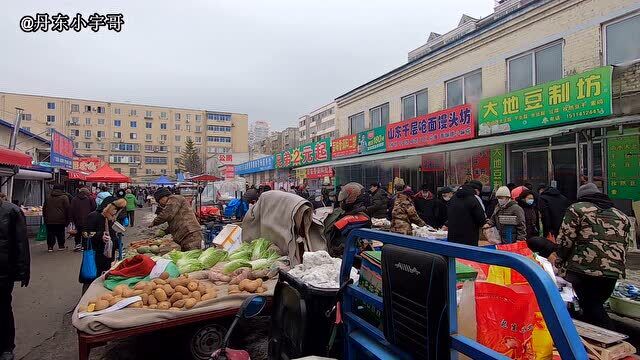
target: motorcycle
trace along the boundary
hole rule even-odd
[[[213,353],[210,358],[212,360],[250,360],[250,356],[248,352],[244,350],[238,350],[227,348],[230,337],[233,331],[240,319],[249,319],[259,315],[266,305],[267,301],[266,297],[258,295],[253,295],[253,296],[246,298],[243,302],[225,336],[220,348]]]

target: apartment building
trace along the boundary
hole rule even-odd
[[[275,131],[270,133],[266,138],[261,141],[257,142],[253,152],[256,154],[263,154],[272,155],[281,151],[295,147],[299,144],[298,137],[298,128],[293,127],[289,127],[281,131]]]
[[[250,124],[249,131],[249,144],[252,145],[265,139],[269,134],[271,126],[270,122],[264,121],[255,121]]]
[[[110,163],[113,168],[137,181],[163,174],[173,175],[179,171],[178,163],[186,142],[190,137],[201,152],[203,161],[214,154],[248,151],[248,116],[244,114],[203,110],[124,103],[0,92],[0,117],[12,123],[16,107],[24,109],[21,127],[30,132],[46,138],[50,133],[50,129],[55,129],[74,140],[76,152],[84,156],[98,157]]]
[[[321,107],[307,114],[300,116],[298,120],[299,130],[299,142],[302,143],[314,142],[326,137],[333,138],[337,137],[336,126],[336,103],[332,102]]]
[[[587,124],[570,125],[565,130],[560,128],[509,134],[509,139],[521,139],[508,143],[505,136],[480,139],[444,146],[439,145],[412,150],[333,161],[326,164],[334,167],[341,182],[356,181],[367,183],[372,180],[385,182],[399,175],[413,185],[429,184],[433,187],[459,183],[476,176],[473,168],[477,159],[467,155],[499,143],[505,154],[504,175],[497,183],[515,182],[547,183],[558,187],[563,193],[574,198],[577,186],[587,180],[594,181],[611,195],[615,195],[616,175],[614,164],[607,160],[615,149],[611,145],[619,135],[637,143],[637,115],[640,111],[640,44],[632,34],[640,34],[640,3],[636,0],[504,0],[498,2],[492,14],[482,19],[464,15],[456,28],[444,34],[431,33],[425,44],[408,53],[408,62],[336,98],[336,125],[341,137],[401,121],[419,119],[425,115],[467,103],[480,118],[484,113],[477,111],[480,102],[492,97],[512,94],[521,89],[531,89],[608,65],[612,66],[612,116]],[[434,162],[424,159],[428,153],[444,154],[443,164],[434,171],[428,169]],[[303,116],[300,123],[301,133],[307,129],[309,118]],[[463,170],[458,167],[460,158],[471,159]],[[485,129],[480,129],[479,137],[486,136]],[[450,149],[470,149],[455,152]]]

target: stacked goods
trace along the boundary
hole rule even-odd
[[[217,291],[214,286],[207,285],[203,282],[183,275],[177,278],[169,279],[169,273],[163,272],[160,277],[148,282],[143,281],[136,284],[134,288],[130,288],[124,284],[116,286],[112,292],[108,292],[95,299],[90,300],[86,306],[79,306],[79,312],[92,312],[106,309],[124,299],[136,296],[140,296],[141,300],[128,305],[127,308],[137,308],[159,310],[187,310],[193,308],[197,303],[208,300],[217,298]]]

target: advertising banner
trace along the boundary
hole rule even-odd
[[[249,161],[235,166],[235,174],[242,175],[266,171],[274,169],[274,157],[272,156],[265,157]]]
[[[311,179],[322,179],[326,177],[333,177],[333,170],[331,167],[327,166],[319,166],[321,167],[316,167],[307,169],[306,172],[306,178]]]
[[[365,155],[383,152],[386,150],[386,139],[385,135],[386,131],[386,126],[382,126],[376,128],[358,133],[357,137],[358,149],[358,154]]]
[[[73,158],[73,169],[85,172],[91,173],[96,171],[101,168],[104,163],[100,158],[86,157],[79,158]]]
[[[607,163],[608,167],[607,171],[608,193],[611,198],[620,199],[630,199],[635,201],[640,200],[640,135],[612,137],[607,140],[607,155],[608,159]],[[618,133],[616,129],[615,131],[610,131],[608,135],[612,136]]]
[[[275,165],[277,169],[304,166],[331,160],[331,150],[330,152],[331,141],[328,137],[319,141],[306,144],[290,149],[286,150],[275,155]]]
[[[342,137],[332,140],[331,145],[331,151],[333,159],[348,157],[358,155],[358,148],[357,135],[355,134]]]
[[[491,148],[490,158],[491,178],[491,184],[490,184],[493,189],[496,189],[501,186],[505,185],[506,181],[505,151],[505,145],[496,145]]]
[[[60,133],[52,129],[51,142],[50,163],[52,167],[62,168],[63,169],[73,169],[73,161],[74,145],[73,141],[69,138]]]
[[[388,124],[386,129],[387,133],[386,148],[387,152],[419,147],[430,146],[438,144],[470,139],[475,138],[475,119],[470,105],[466,104],[425,115],[400,122]]]
[[[481,100],[478,107],[478,136],[484,136],[538,128],[574,122],[587,119],[611,115],[612,111],[611,90],[612,66],[607,66],[594,69],[583,73],[498,96]]]

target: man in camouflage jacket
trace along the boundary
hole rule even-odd
[[[419,226],[426,226],[425,222],[418,215],[412,199],[412,190],[405,190],[404,192],[398,193],[393,207],[390,231],[397,233],[408,235],[412,235],[412,228],[411,224],[414,223]]]
[[[167,233],[171,234],[174,242],[180,245],[182,251],[186,251],[201,248],[203,237],[201,227],[190,204],[186,198],[180,195],[173,195],[166,188],[162,187],[154,193],[154,197],[161,207],[156,217],[149,227],[157,226],[164,223],[168,223]]]
[[[630,232],[630,222],[626,215],[614,207],[612,202],[607,195],[601,193],[594,184],[589,183],[580,187],[578,191],[578,202],[570,206],[565,214],[558,237],[558,248],[557,252],[560,275],[565,276],[566,280],[572,283],[580,305],[583,310],[584,320],[595,325],[611,329],[611,322],[603,306],[613,291],[617,280],[625,277],[625,261]]]

